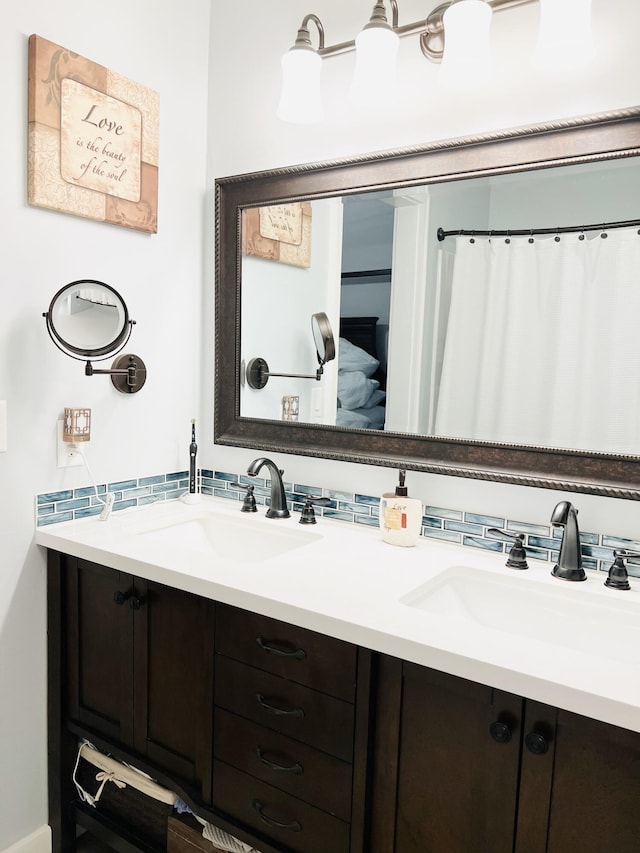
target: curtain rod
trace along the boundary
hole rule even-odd
[[[533,236],[543,234],[555,234],[602,230],[603,231],[619,228],[640,226],[640,219],[578,226],[523,229],[501,230],[496,229],[488,230],[472,230],[462,229],[446,231],[440,226],[437,231],[438,241],[444,241],[447,236],[485,236],[492,237]]]

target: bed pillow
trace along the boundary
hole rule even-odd
[[[349,341],[343,338],[339,338],[339,348],[338,352],[339,368],[339,372],[360,372],[364,373],[366,377],[371,377],[375,372],[379,366],[380,362],[361,348],[356,346]]]
[[[346,409],[354,409],[366,406],[373,392],[379,388],[379,381],[368,378],[362,371],[345,373],[339,372],[337,395],[340,406]]]

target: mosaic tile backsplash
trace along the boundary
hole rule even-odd
[[[523,534],[528,560],[557,561],[562,530],[546,525],[538,525],[519,520],[488,516],[473,510],[451,509],[425,505],[423,509],[422,535],[427,538],[498,553],[508,553],[512,543],[505,543],[489,534],[488,528],[500,528]],[[301,512],[306,496],[327,497],[332,501],[329,505],[315,508],[316,515],[351,523],[377,527],[379,522],[379,498],[356,493],[348,493],[310,485],[285,483],[285,489],[292,512]],[[97,485],[98,496],[110,492],[115,494],[114,512],[159,501],[176,500],[182,497],[188,489],[188,471],[182,471]],[[39,494],[36,498],[37,525],[41,526],[98,515],[102,508],[93,486]],[[257,504],[267,505],[271,487],[265,478],[201,469],[198,474],[202,493],[237,502],[242,501],[245,493],[239,486],[253,485]],[[613,559],[612,552],[614,548],[640,549],[640,541],[581,531],[583,564],[586,569],[608,571]],[[628,561],[628,575],[640,578],[640,562]]]

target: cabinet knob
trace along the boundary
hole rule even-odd
[[[302,825],[297,819],[289,822],[282,822],[266,814],[263,804],[258,800],[253,800],[253,806],[263,822],[270,826],[280,829],[286,829],[295,832],[302,832]]]
[[[511,729],[507,723],[500,721],[495,721],[490,724],[489,730],[491,737],[498,743],[505,744],[511,741],[512,735]]]
[[[121,606],[131,597],[132,593],[131,591],[123,592],[119,590],[113,594],[113,599],[116,605]]]
[[[132,610],[136,611],[140,609],[146,602],[146,598],[143,596],[132,595],[129,599],[129,604]]]
[[[287,648],[272,642],[265,641],[263,637],[258,636],[255,641],[261,649],[271,654],[282,657],[291,658],[297,660],[303,660],[306,658],[306,654],[304,650],[300,648],[296,649],[287,649]]]
[[[544,735],[538,732],[529,732],[525,738],[525,746],[533,755],[544,755],[548,750],[548,743]]]

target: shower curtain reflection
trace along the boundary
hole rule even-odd
[[[478,440],[634,454],[640,452],[640,437],[636,429],[640,418],[640,387],[628,378],[640,375],[640,347],[636,344],[640,321],[640,236],[636,228],[589,234],[570,233],[557,237],[480,238],[455,237],[455,264],[440,264],[443,271],[453,266],[450,303],[434,423],[435,435]],[[446,294],[449,284],[442,280],[439,290]],[[453,238],[448,238],[441,250],[446,253]]]

